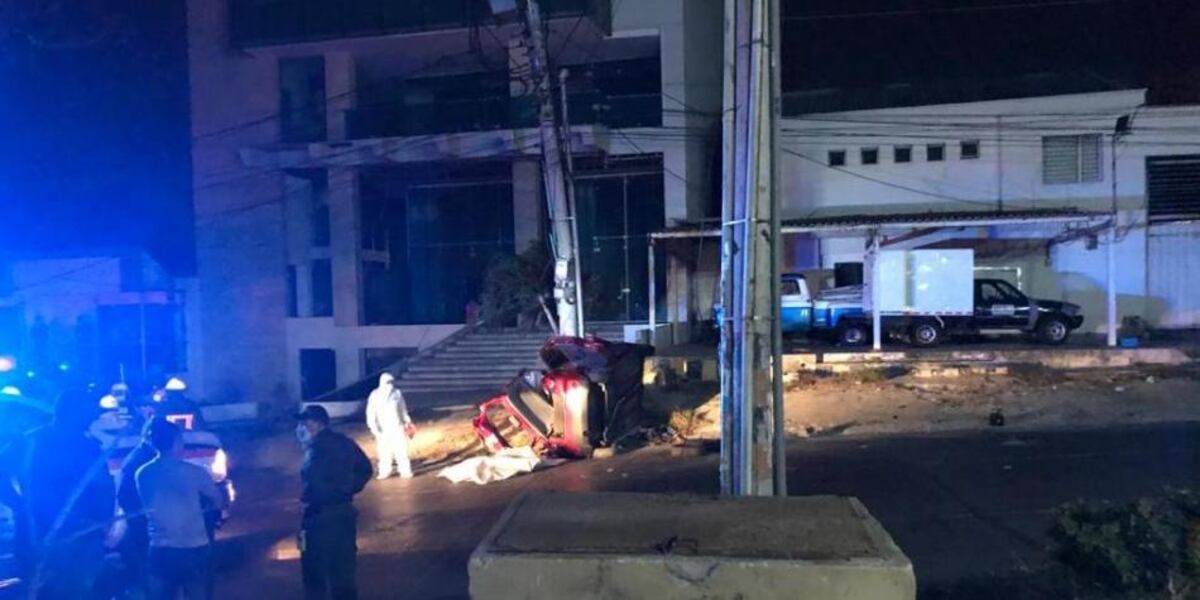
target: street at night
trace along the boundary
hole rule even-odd
[[[857,495],[913,561],[922,597],[982,598],[989,588],[1007,594],[992,578],[1021,580],[1022,573],[1044,566],[1053,509],[1072,500],[1125,500],[1162,493],[1165,488],[1195,485],[1200,477],[1200,424],[1183,424],[1097,430],[1038,432],[993,431],[967,434],[792,440],[789,447],[789,492],[794,495]],[[714,494],[718,492],[717,456],[696,449],[657,447],[603,460],[580,461],[489,485],[451,484],[426,472],[410,482],[397,479],[371,483],[360,497],[360,581],[364,598],[467,599],[467,558],[511,500],[526,492],[552,490],[579,491],[595,490]],[[290,437],[278,436],[270,440],[278,466],[240,469],[241,504],[219,543],[219,598],[258,600],[267,592],[276,597],[299,597],[300,581],[294,538],[299,520],[298,483],[299,449]]]

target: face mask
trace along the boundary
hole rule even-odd
[[[297,424],[295,431],[295,435],[302,445],[308,446],[312,441],[312,433],[302,424]]]

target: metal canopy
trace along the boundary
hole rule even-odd
[[[879,232],[885,230],[908,229],[924,229],[1065,223],[1083,223],[1095,224],[1109,222],[1108,228],[1115,224],[1112,213],[1065,208],[1061,209],[1039,209],[1016,211],[971,211],[832,216],[783,220],[781,234],[802,233],[865,233],[872,239],[872,249],[865,260],[872,260],[874,253],[878,252]],[[655,241],[662,240],[720,238],[721,230],[706,223],[685,223],[671,229],[650,234],[649,269],[649,324],[652,340],[657,326],[654,251]],[[1106,327],[1109,333],[1109,346],[1115,345],[1116,313],[1114,306],[1109,306]],[[874,319],[874,349],[878,351],[881,343],[878,319]],[[1111,296],[1115,287],[1115,278],[1110,276],[1106,284]],[[1110,252],[1107,261],[1113,260]],[[878,286],[871,286],[877,291]]]
[[[1086,221],[1092,222],[1110,219],[1111,213],[1092,212],[1070,209],[1034,210],[995,212],[974,211],[952,212],[908,213],[878,215],[856,215],[821,217],[783,220],[782,233],[855,232],[863,232],[886,229],[934,228],[1057,223]],[[703,224],[689,224],[685,223],[669,230],[650,234],[651,240],[690,238],[720,237],[720,230]]]

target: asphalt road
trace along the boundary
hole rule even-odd
[[[824,494],[859,496],[913,561],[920,588],[926,597],[938,594],[953,583],[1018,574],[1045,561],[1045,535],[1054,507],[1079,498],[1123,500],[1195,484],[1200,477],[1200,424],[1102,430],[1009,433],[1002,429],[972,434],[867,438],[837,438],[793,441],[789,449],[789,490],[793,495]],[[717,489],[717,455],[652,448],[605,460],[584,461],[482,487],[469,484],[453,485],[425,474],[411,481],[372,482],[360,498],[360,583],[363,598],[466,598],[467,590],[466,559],[509,501],[529,490],[592,490],[715,493]],[[290,543],[299,518],[295,470],[300,457],[277,467],[237,471],[241,493],[237,515],[225,532],[218,552],[218,598],[260,600],[266,594],[279,598],[299,597],[299,566]]]

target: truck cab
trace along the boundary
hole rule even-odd
[[[869,325],[864,315],[861,299],[861,285],[848,288],[834,288],[818,295],[812,293],[804,274],[783,274],[780,285],[782,328],[784,335],[801,334],[833,338],[844,345],[860,345],[867,341]]]
[[[1010,283],[1000,279],[975,279],[974,284],[974,302],[973,329],[983,334],[1001,332],[1022,331],[1035,334],[1041,341],[1051,344],[1059,344],[1065,342],[1070,333],[1082,325],[1084,318],[1080,313],[1081,309],[1078,305],[1065,302],[1030,298]]]

